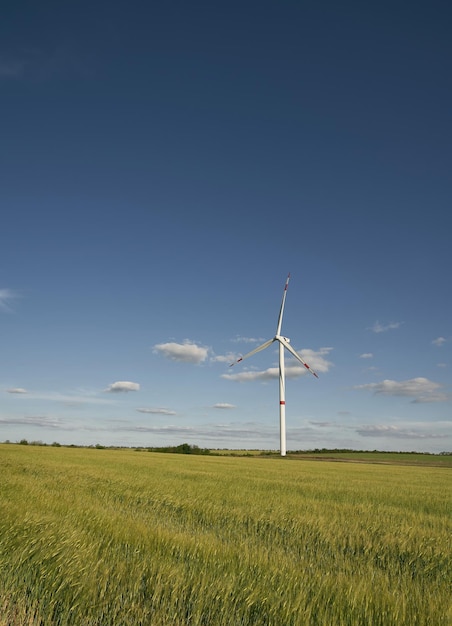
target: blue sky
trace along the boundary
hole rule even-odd
[[[159,446],[188,442],[199,446],[278,449],[279,444],[277,352],[271,347],[231,369],[229,363],[274,335],[286,276],[291,273],[282,332],[319,375],[318,381],[287,357],[287,450],[329,447],[440,452],[452,449],[451,398],[452,332],[451,259],[451,10],[447,4],[295,2],[92,2],[17,2],[4,9],[0,29],[0,201],[2,221],[0,232],[0,441],[35,440],[60,443]]]

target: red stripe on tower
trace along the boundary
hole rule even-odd
[[[280,405],[284,405],[287,403],[284,401],[280,401]]]

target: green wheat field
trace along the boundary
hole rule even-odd
[[[452,476],[450,467],[323,461],[280,458],[161,454],[157,452],[2,444],[0,450],[0,626],[117,626],[247,625],[372,626],[439,626],[452,624],[451,594]]]

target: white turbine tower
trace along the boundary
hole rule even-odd
[[[230,365],[232,366],[268,347],[275,341],[279,342],[279,381],[280,413],[280,452],[281,456],[286,456],[286,440],[285,417],[285,373],[284,348],[286,348],[297,360],[303,364],[305,368],[318,378],[317,374],[298,354],[292,347],[288,338],[281,335],[281,328],[286,296],[290,275],[290,273],[286,280],[278,320],[276,334],[273,339],[266,342],[240,358],[235,362]]]

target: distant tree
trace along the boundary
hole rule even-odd
[[[27,439],[21,439],[19,442],[20,445],[28,445],[28,443]]]
[[[191,445],[187,443],[184,443],[177,446],[155,447],[150,447],[146,448],[147,451],[152,452],[183,454],[206,455],[210,454],[210,449],[206,448],[200,448],[196,445]]]

